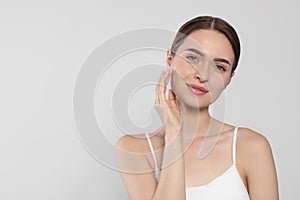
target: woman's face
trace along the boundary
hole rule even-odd
[[[189,35],[179,47],[174,57],[171,56],[170,51],[168,51],[167,58],[167,65],[173,69],[171,81],[171,87],[179,101],[193,107],[202,108],[208,107],[212,103],[219,97],[222,92],[230,82],[231,78],[235,74],[230,72],[234,61],[234,53],[231,44],[225,35],[213,30],[196,30]],[[195,93],[187,84],[193,84],[204,88],[208,90],[208,92],[204,94]]]

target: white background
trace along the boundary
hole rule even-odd
[[[117,172],[103,166],[91,157],[82,146],[75,130],[72,107],[72,94],[77,75],[83,62],[95,48],[103,42],[122,32],[144,27],[157,27],[176,31],[184,22],[198,15],[207,14],[224,18],[237,29],[242,42],[242,56],[236,74],[226,92],[226,122],[233,124],[248,127],[265,135],[271,143],[278,172],[281,199],[299,199],[298,185],[299,175],[299,133],[298,129],[300,108],[299,81],[300,70],[299,63],[300,30],[299,25],[299,4],[296,0],[277,1],[218,1],[214,0],[204,1],[112,1],[108,2],[94,1],[18,1],[0,1],[0,83],[1,99],[0,109],[1,113],[0,158],[0,199],[11,200],[19,199],[38,200],[44,199],[66,200],[127,199],[126,193]]]

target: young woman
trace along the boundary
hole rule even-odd
[[[162,72],[156,87],[156,95],[155,106],[165,126],[153,133],[145,133],[143,138],[126,135],[119,139],[116,145],[116,156],[122,179],[131,200],[199,200],[244,200],[248,199],[255,200],[278,200],[278,188],[277,177],[271,149],[267,139],[260,134],[248,128],[242,127],[236,127],[211,117],[209,111],[209,107],[229,84],[235,73],[240,54],[240,44],[238,36],[233,27],[222,19],[208,16],[199,16],[185,23],[179,30],[173,42],[171,49],[167,51],[166,61],[168,69]],[[199,149],[206,144],[213,146],[204,157],[199,158]],[[171,87],[166,98],[166,85],[171,78]],[[130,173],[135,170],[143,173]],[[128,154],[135,155],[129,158]]]

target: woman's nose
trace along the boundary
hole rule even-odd
[[[195,69],[194,77],[200,81],[202,83],[207,82],[208,80],[208,73],[209,75],[208,70],[208,68],[206,67],[204,68],[200,69],[202,70],[198,69]]]

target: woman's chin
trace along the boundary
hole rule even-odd
[[[211,101],[206,99],[201,100],[197,99],[191,100],[193,99],[183,98],[182,99],[180,102],[181,107],[184,106],[184,107],[188,107],[194,109],[204,109],[208,108],[208,107],[211,103]]]

